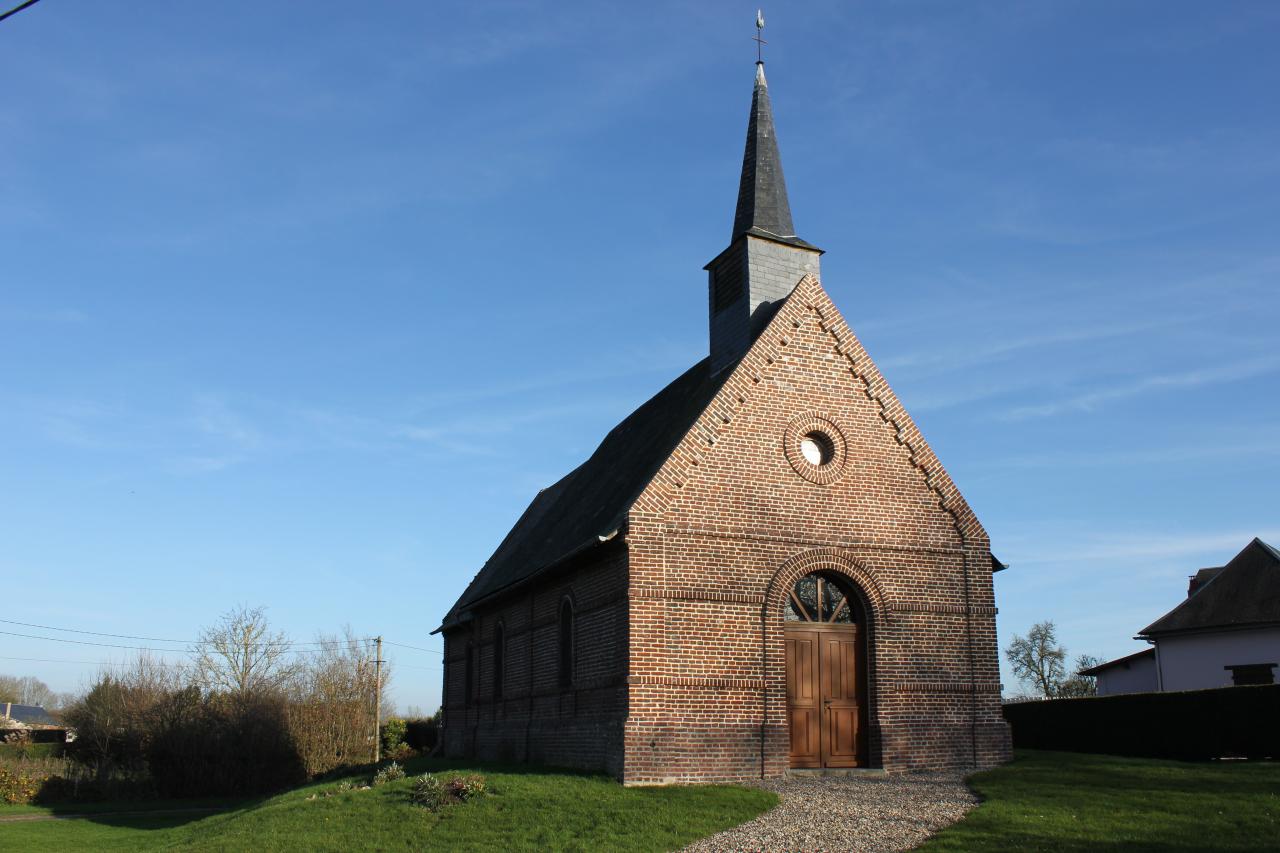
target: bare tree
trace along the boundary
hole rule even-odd
[[[1055,623],[1047,620],[1033,625],[1025,638],[1015,634],[1005,652],[1006,656],[1016,677],[1030,685],[1045,698],[1053,698],[1065,676],[1066,649],[1057,644]]]
[[[262,607],[250,608],[245,604],[223,615],[218,624],[203,631],[193,652],[195,656],[195,679],[206,690],[231,693],[242,697],[256,693],[282,691],[298,671],[298,665],[290,656],[290,644],[283,633],[272,633]]]
[[[1055,693],[1055,698],[1067,698],[1092,696],[1096,695],[1096,677],[1082,674],[1082,671],[1092,668],[1102,662],[1099,658],[1085,654],[1077,656],[1074,666],[1073,673],[1059,684]]]
[[[325,772],[343,764],[360,763],[369,760],[375,734],[375,708],[378,683],[373,650],[347,627],[342,637],[320,634],[317,638],[318,651],[310,655],[297,678],[293,680],[289,708],[290,727],[305,767],[310,774]],[[381,682],[384,698],[391,677],[390,668],[384,663]]]
[[[41,706],[47,709],[56,707],[60,696],[41,680],[33,676],[16,677],[12,676],[0,676],[0,703],[8,702],[16,704]]]

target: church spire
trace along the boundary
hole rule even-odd
[[[818,276],[821,250],[796,236],[778,149],[763,61],[758,58],[734,226],[729,246],[707,265],[711,368],[714,372],[734,364],[746,352],[778,305],[786,298],[805,275]],[[758,12],[757,29],[763,29],[763,19]],[[762,46],[764,42],[758,34],[756,41]]]
[[[753,231],[767,237],[796,238],[775,131],[763,61],[757,61],[756,76],[748,127],[732,239]]]

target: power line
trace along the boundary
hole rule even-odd
[[[92,646],[133,650],[158,652],[185,653],[185,649],[161,649],[103,643],[65,638],[47,637],[0,630],[0,634],[25,638]]]
[[[442,650],[418,647],[406,644],[385,640],[384,643],[390,645],[413,650],[438,654],[443,654]]]
[[[0,635],[12,636],[45,641],[146,652],[181,654],[190,654],[190,649],[159,648],[97,642],[67,638],[51,637],[6,631],[0,631]],[[250,648],[281,647],[281,653],[302,654],[321,654],[332,650],[329,646],[343,647],[347,643],[335,641],[323,648],[293,648],[293,646],[304,644],[283,643],[249,644]],[[191,644],[191,645],[202,646],[211,644]]]
[[[23,622],[12,620],[0,619],[0,623],[49,630],[120,639],[130,639],[154,642],[176,643],[190,646],[213,645],[213,641],[203,640],[191,640],[108,633]],[[346,645],[347,640],[338,640],[297,642],[293,641],[256,643],[248,644],[255,647],[264,647],[277,646],[290,647],[309,646],[330,647]],[[353,638],[358,642],[371,640],[373,638]],[[122,648],[137,648],[122,646]],[[20,634],[16,636],[30,636]],[[67,640],[63,642],[75,642]]]
[[[133,667],[134,663],[125,663],[105,661],[72,660],[64,659],[46,659],[0,656],[0,660],[6,660],[30,662],[61,663],[88,665],[123,667]],[[160,661],[151,661],[149,665],[172,667],[182,667],[188,665],[183,663],[176,663]]]
[[[131,639],[155,642],[166,642],[188,644],[192,644],[197,641],[118,634],[65,628],[32,623],[28,623],[11,620],[0,619],[0,623],[8,624],[40,629],[124,639]]]
[[[35,5],[40,0],[27,0],[24,2],[7,12],[0,14],[0,22],[11,16],[16,14],[31,6]]]

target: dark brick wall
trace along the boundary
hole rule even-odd
[[[592,561],[552,577],[480,610],[476,620],[445,633],[444,753],[451,757],[474,757],[485,760],[525,761],[621,774],[622,725],[625,714],[626,554],[616,545]],[[575,663],[572,686],[564,689],[559,682],[559,608],[567,595],[573,602]],[[502,698],[494,698],[494,638],[500,621],[506,634]],[[465,704],[466,645],[475,645],[471,707]]]

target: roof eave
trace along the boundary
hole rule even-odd
[[[495,599],[511,593],[563,567],[567,564],[611,543],[624,541],[617,535],[623,532],[624,524],[617,524],[609,531],[596,536],[552,562],[540,567],[524,577],[489,592],[470,602],[452,618],[447,616],[440,626],[430,633],[434,635],[473,620],[475,610]]]

